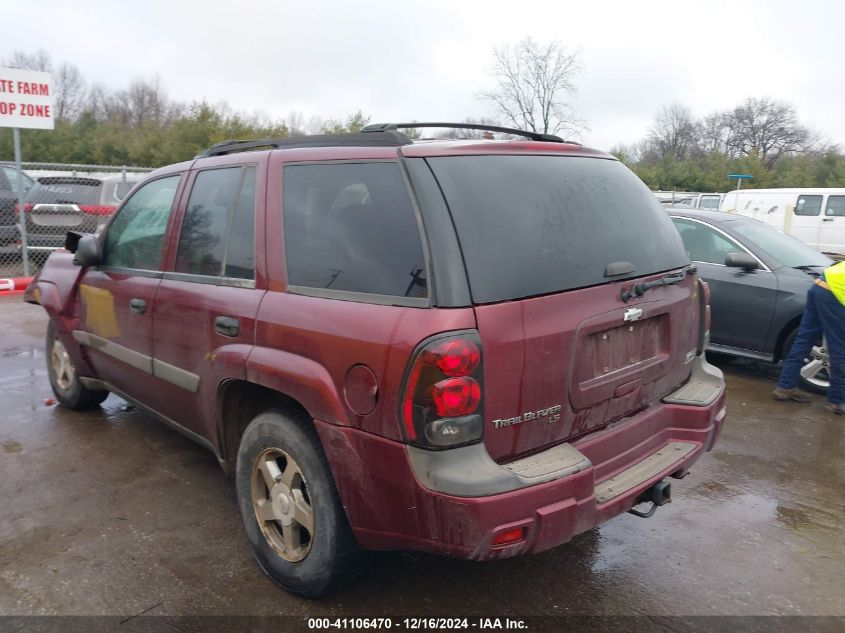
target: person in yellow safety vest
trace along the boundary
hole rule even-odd
[[[826,268],[821,278],[817,279],[808,292],[806,306],[793,344],[784,363],[778,384],[772,395],[779,400],[790,400],[803,403],[810,402],[811,398],[797,388],[801,368],[812,349],[824,336],[826,340],[829,359],[828,368],[830,383],[827,394],[828,402],[825,407],[826,412],[845,415],[845,261]]]

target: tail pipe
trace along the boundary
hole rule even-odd
[[[646,512],[638,511],[632,507],[628,512],[642,518],[649,518],[655,513],[657,508],[671,502],[671,483],[664,481],[660,481],[644,492],[636,499],[634,506],[649,502],[653,505]]]

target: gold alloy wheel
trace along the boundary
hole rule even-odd
[[[268,448],[262,452],[254,463],[251,484],[252,501],[257,521],[265,538],[278,555],[288,562],[299,562],[308,555],[314,536],[314,516],[306,481],[299,467],[290,455],[278,448]]]
[[[58,387],[66,392],[71,386],[75,377],[75,369],[65,347],[56,335],[53,341],[50,363],[54,379]]]

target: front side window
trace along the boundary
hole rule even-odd
[[[105,243],[103,265],[109,266],[150,270],[158,270],[161,263],[163,241],[179,182],[180,176],[176,175],[155,180],[140,187],[125,204],[114,219],[108,230]]]
[[[283,174],[283,213],[288,282],[293,286],[403,297],[427,297],[426,268],[418,227],[406,184],[397,164],[384,162],[294,165],[285,166]]]
[[[739,245],[706,225],[696,222],[672,218],[681,235],[682,239],[692,261],[724,265],[726,256],[730,253],[745,252]]]
[[[828,198],[825,214],[828,216],[845,216],[845,195],[830,195]]]
[[[800,195],[797,200],[795,210],[795,215],[812,216],[816,216],[820,213],[822,202],[822,195]]]

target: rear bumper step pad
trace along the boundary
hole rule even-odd
[[[609,501],[627,492],[675,464],[699,446],[694,443],[677,441],[668,443],[651,455],[636,464],[599,484],[595,488],[594,492],[597,502],[601,504]]]

